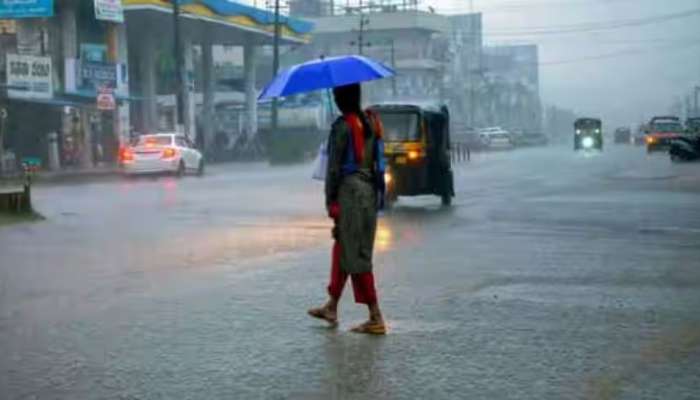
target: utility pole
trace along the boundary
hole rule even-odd
[[[180,0],[173,0],[173,14],[174,36],[175,73],[176,77],[175,81],[176,89],[176,129],[178,133],[184,133],[184,100],[185,80],[186,78],[183,73],[183,55],[181,45],[181,35],[179,22],[180,12]]]
[[[5,171],[4,170],[4,145],[5,125],[8,114],[7,109],[0,104],[0,177],[1,179]]]
[[[279,0],[275,0],[274,11],[274,26],[273,49],[273,69],[272,74],[274,78],[277,74],[279,69],[279,45],[281,32],[280,21],[280,7]],[[271,131],[270,136],[273,138],[278,127],[278,107],[277,98],[273,98],[271,106]]]
[[[393,71],[394,69],[394,74],[392,77],[392,94],[395,99],[397,96],[396,72],[395,46],[395,44],[394,39],[390,39],[391,53],[391,64]]]
[[[358,54],[363,56],[363,50],[365,46],[364,39],[364,31],[366,26],[369,25],[369,18],[364,15],[363,11],[363,7],[362,0],[360,0],[359,3],[358,10],[360,18],[359,26],[358,39],[357,43],[358,47]]]

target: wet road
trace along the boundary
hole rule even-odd
[[[213,168],[205,179],[143,179],[72,186],[46,186],[35,189],[35,202],[48,221],[0,229],[0,398],[5,399],[456,399],[700,399],[700,165],[671,165],[664,156],[647,157],[639,148],[623,147],[592,155],[574,154],[565,148],[537,149],[476,155],[472,163],[456,166],[457,197],[453,208],[441,209],[437,198],[402,199],[392,212],[381,219],[377,239],[376,270],[382,304],[392,329],[384,338],[358,336],[347,332],[349,325],[362,321],[366,313],[347,296],[341,306],[341,328],[332,331],[305,316],[305,309],[323,302],[328,266],[330,224],[322,214],[321,185],[309,180],[310,167],[272,168],[261,165],[232,165]]]

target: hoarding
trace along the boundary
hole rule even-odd
[[[34,18],[43,18],[53,16],[54,10],[54,0],[0,0],[0,19]]]
[[[8,86],[14,88],[8,90],[8,96],[12,98],[31,99],[51,99],[53,96],[52,73],[52,65],[50,57],[41,57],[12,54],[8,54],[6,59],[7,65],[7,82]]]
[[[94,0],[95,17],[99,20],[121,23],[125,22],[124,21],[124,16],[122,2],[121,0]]]

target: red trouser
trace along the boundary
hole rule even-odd
[[[372,271],[358,274],[351,274],[354,294],[356,303],[369,305],[377,303],[377,296],[375,288],[374,278]],[[348,277],[347,273],[343,272],[340,266],[341,249],[340,244],[337,240],[334,244],[332,252],[332,262],[330,278],[330,282],[328,286],[328,293],[334,299],[339,300],[341,296]]]

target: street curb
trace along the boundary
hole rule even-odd
[[[81,184],[112,181],[120,178],[122,174],[117,170],[109,170],[107,171],[84,171],[70,172],[48,173],[41,173],[32,177],[32,183],[38,185]]]

